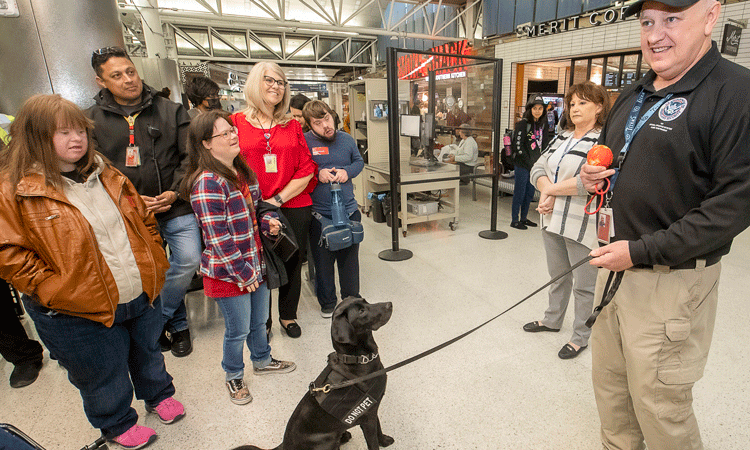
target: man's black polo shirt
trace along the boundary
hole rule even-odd
[[[615,240],[629,240],[630,257],[635,265],[641,264],[674,266],[695,258],[711,259],[728,253],[733,238],[750,224],[750,71],[721,57],[715,41],[708,53],[678,82],[657,92],[652,88],[655,74],[652,70],[631,89],[621,95],[615,103],[599,140],[611,148],[616,158],[625,141],[624,128],[641,87],[649,94],[640,112],[641,116],[654,104],[671,92],[673,96],[653,114],[633,139],[614,188],[611,204],[614,211]]]

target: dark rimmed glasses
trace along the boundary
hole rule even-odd
[[[272,77],[268,76],[264,76],[263,78],[265,83],[267,87],[271,87],[275,84],[278,87],[284,89],[288,84],[289,83],[283,80],[278,80]]]

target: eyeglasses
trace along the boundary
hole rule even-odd
[[[264,81],[267,86],[268,87],[272,87],[275,83],[277,87],[281,88],[285,88],[287,86],[288,82],[282,80],[278,80],[272,77],[268,76],[264,76]]]
[[[237,127],[234,126],[230,128],[230,129],[218,134],[211,136],[211,139],[218,137],[221,137],[227,140],[231,138],[232,134],[237,135],[238,131]]]
[[[124,50],[120,48],[112,46],[107,46],[109,47],[105,47],[95,50],[92,55],[97,55],[99,56],[108,54],[113,53],[120,53]]]

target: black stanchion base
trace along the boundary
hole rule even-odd
[[[504,239],[508,237],[508,234],[505,232],[497,230],[495,231],[490,230],[480,231],[479,236],[485,239],[492,240],[500,240]]]
[[[380,259],[388,261],[402,261],[410,259],[414,255],[410,250],[402,249],[395,251],[391,249],[387,249],[389,250],[384,250],[379,253],[378,256]]]

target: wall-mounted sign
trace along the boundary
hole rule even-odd
[[[437,76],[461,72],[465,72],[466,68],[461,65],[468,63],[467,59],[460,56],[465,55],[475,55],[474,49],[469,45],[467,40],[462,41],[447,43],[430,49],[431,52],[452,54],[457,56],[434,56],[419,54],[408,54],[399,58],[398,63],[398,79],[405,80],[427,77],[430,71],[435,70]],[[448,68],[443,70],[440,68]]]
[[[581,20],[588,23],[592,26],[598,26],[604,24],[609,24],[625,20],[623,13],[627,6],[622,7],[597,11],[584,15],[565,18],[555,20],[536,24],[520,25],[516,28],[516,37],[523,37],[525,36],[530,38],[556,34],[581,28]]]
[[[737,56],[741,38],[742,28],[738,26],[729,24],[725,24],[724,31],[721,48],[721,53],[726,54],[732,56]]]

